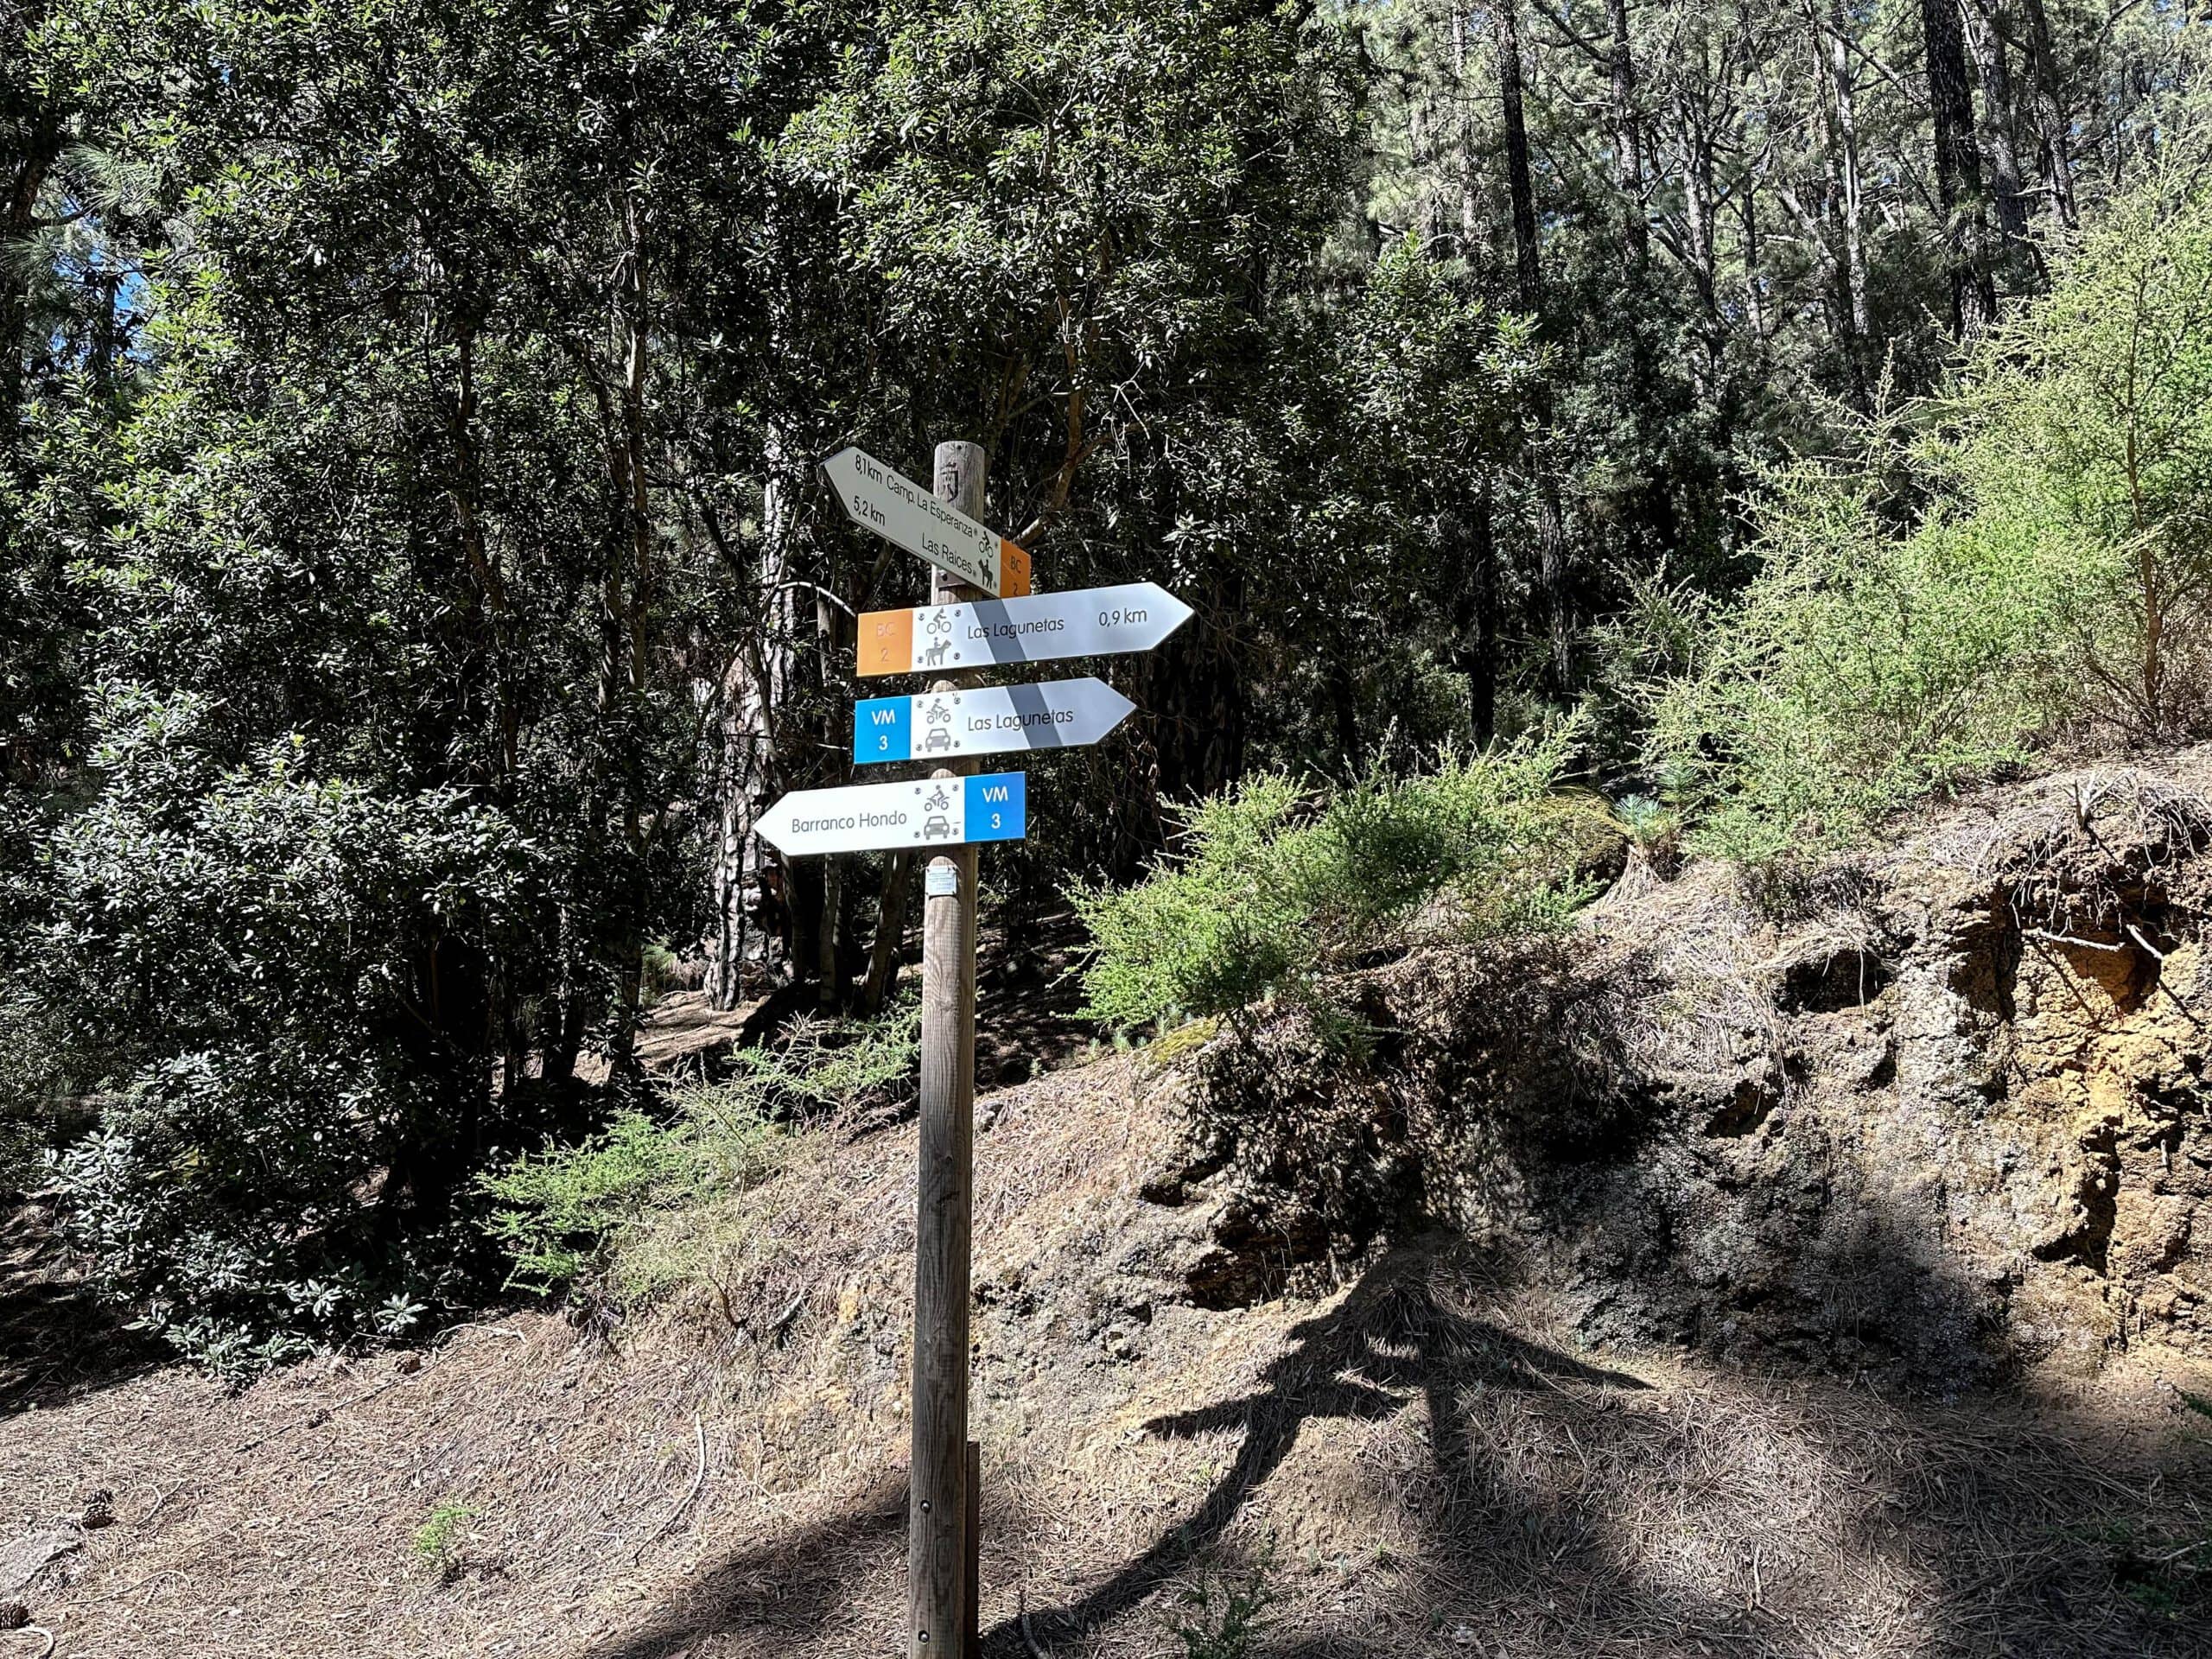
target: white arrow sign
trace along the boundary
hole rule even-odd
[[[919,485],[857,448],[847,447],[822,463],[823,471],[853,520],[969,584],[994,595],[1020,595],[1030,592],[1030,560],[1026,551],[938,498]]]
[[[948,606],[862,613],[859,620],[858,674],[864,676],[958,669],[1147,651],[1157,645],[1192,615],[1191,608],[1154,584],[1149,582]]]
[[[1021,839],[1026,836],[1026,777],[1018,772],[843,787],[796,792],[782,797],[756,823],[760,834],[789,856]]]
[[[855,704],[853,758],[856,763],[901,761],[915,757],[947,756],[1077,747],[1096,743],[1118,726],[1135,705],[1095,677],[1058,682],[861,700]]]

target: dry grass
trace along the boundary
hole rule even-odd
[[[1210,1566],[1268,1559],[1281,1595],[1266,1652],[1285,1656],[2107,1655],[2207,1652],[2202,1624],[2149,1613],[2129,1592],[2118,1536],[2162,1538],[2207,1502],[2204,1468],[2150,1391],[2051,1403],[1911,1404],[1829,1384],[1723,1375],[1660,1358],[1576,1353],[1545,1304],[1480,1274],[1455,1245],[1404,1245],[1331,1298],[1209,1314],[1162,1296],[1177,1217],[1133,1197],[1170,1132],[1129,1063],[1112,1059],[992,1096],[979,1140],[977,1431],[986,1447],[985,1613],[994,1654],[1018,1654],[1017,1605],[1053,1659],[1171,1655],[1164,1600]],[[532,1654],[553,1659],[883,1655],[899,1650],[906,1256],[912,1246],[910,1136],[882,1132],[844,1146],[767,1185],[720,1283],[605,1343],[532,1313],[458,1331],[406,1372],[391,1361],[294,1370],[232,1399],[180,1369],[130,1380],[0,1423],[0,1483],[10,1524],[69,1514],[90,1488],[112,1488],[119,1516],[31,1599],[62,1656]],[[440,1503],[467,1505],[452,1582],[415,1555],[411,1535]]]

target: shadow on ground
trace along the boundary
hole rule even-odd
[[[646,1626],[588,1648],[592,1659],[678,1659],[710,1637],[752,1636],[779,1648],[805,1642],[847,1611],[856,1563],[880,1554],[887,1546],[903,1537],[906,1496],[903,1480],[880,1482],[866,1491],[844,1512],[809,1523],[779,1538],[729,1555],[692,1583],[682,1599]]]
[[[34,1408],[53,1408],[82,1395],[148,1370],[175,1357],[173,1352],[143,1332],[128,1330],[121,1318],[93,1300],[50,1231],[52,1216],[39,1204],[18,1205],[0,1226],[0,1419]]]
[[[1177,1523],[1068,1599],[985,1631],[985,1659],[1064,1659],[1092,1653],[1170,1651],[1164,1599],[1211,1567],[1240,1562],[1236,1529],[1309,1429],[1332,1420],[1399,1421],[1427,1467],[1412,1471],[1396,1500],[1419,1541],[1388,1618],[1370,1608],[1332,1629],[1308,1607],[1284,1622],[1285,1639],[1255,1649],[1272,1659],[1359,1659],[1463,1650],[1475,1636],[1514,1653],[1609,1653],[1663,1659],[1718,1653],[1773,1659],[1823,1649],[1822,1608],[1847,1590],[1800,1570],[1792,1605],[1761,1602],[1758,1558],[1723,1561],[1699,1530],[1788,1533],[1789,1519],[1717,1510],[1693,1417],[1713,1409],[1711,1395],[1677,1395],[1679,1411],[1639,1408],[1646,1383],[1518,1337],[1480,1313],[1487,1294],[1460,1248],[1396,1247],[1330,1312],[1294,1328],[1292,1344],[1246,1395],[1147,1423],[1156,1438],[1235,1433],[1234,1460]],[[2181,1659],[2212,1653],[2211,1554],[2190,1554],[2190,1538],[2212,1538],[2212,1483],[2202,1458],[2121,1450],[2089,1423],[2057,1430],[1998,1398],[1949,1407],[1757,1379],[1716,1379],[1713,1388],[1755,1415],[1771,1392],[1776,1443],[1833,1483],[1853,1520],[1840,1546],[1859,1570],[1904,1586],[1891,1624],[1847,1650],[2023,1659]],[[840,1517],[725,1560],[649,1627],[588,1649],[593,1659],[640,1659],[834,1648],[859,1580],[880,1583],[903,1529],[903,1493],[887,1484]],[[1648,1516],[1652,1482],[1683,1487],[1666,1534],[1691,1552],[1687,1563],[1631,1523],[1630,1507]],[[1545,1446],[1581,1459],[1582,1484],[1529,1478],[1529,1459]],[[1737,1445],[1747,1467],[1764,1453]]]

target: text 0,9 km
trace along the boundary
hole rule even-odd
[[[1191,607],[1154,583],[1124,583],[1105,588],[862,613],[859,619],[856,668],[861,676],[949,671],[1152,650],[1192,615]]]

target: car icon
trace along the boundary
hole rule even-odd
[[[945,817],[940,815],[931,817],[925,820],[921,833],[924,839],[933,838],[950,839],[953,834],[952,828]]]
[[[941,727],[933,728],[927,732],[921,746],[924,752],[928,753],[952,750],[954,744],[950,730]]]

